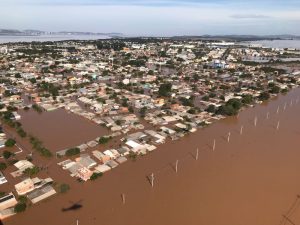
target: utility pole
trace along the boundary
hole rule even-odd
[[[150,176],[150,180],[152,188],[154,187],[154,176],[153,172]]]
[[[214,138],[213,145],[213,151],[215,151],[216,144],[216,140]]]
[[[196,156],[195,159],[198,160],[199,153],[199,149],[197,148],[196,152]]]
[[[177,174],[178,170],[178,164],[179,160],[176,160],[175,167],[175,171]]]
[[[124,193],[121,195],[122,199],[122,202],[125,206],[125,199],[126,201],[125,196],[125,194]]]
[[[256,128],[257,124],[257,115],[254,120],[254,125]]]
[[[229,143],[230,142],[230,138],[231,134],[230,132],[228,133],[227,142]]]
[[[243,131],[243,124],[240,129],[240,135],[242,135]]]
[[[279,130],[280,122],[281,121],[278,121],[276,129]]]
[[[286,109],[287,103],[285,103],[284,106],[284,112]]]

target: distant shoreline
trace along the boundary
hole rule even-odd
[[[59,41],[64,41],[75,40],[79,41],[90,40],[105,39],[109,39],[113,37],[106,35],[61,35],[55,34],[57,35],[34,35],[36,36],[30,35],[26,36],[22,35],[14,35],[10,36],[6,35],[0,35],[0,45],[3,44],[19,43],[26,42],[30,43],[31,42],[46,42],[50,41],[54,42]]]

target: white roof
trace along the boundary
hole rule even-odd
[[[136,148],[134,149],[138,148],[141,148],[143,146],[138,143],[132,140],[128,140],[126,143],[126,145],[127,145],[132,148]]]
[[[104,154],[109,156],[110,158],[114,158],[114,156],[113,152],[109,151],[111,150],[107,150],[103,152]]]
[[[108,166],[104,164],[100,165],[99,164],[96,168],[95,166],[95,171],[97,171],[103,173],[108,171],[112,169]]]
[[[175,126],[182,129],[186,129],[188,127],[186,125],[181,123],[177,123],[176,125],[175,123]]]
[[[27,160],[21,160],[19,161],[13,165],[19,169],[19,170],[24,171],[25,169],[34,167],[34,164],[33,164]]]

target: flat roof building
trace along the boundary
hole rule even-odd
[[[0,198],[0,210],[3,210],[8,208],[13,207],[17,204],[17,201],[13,193],[12,192]]]

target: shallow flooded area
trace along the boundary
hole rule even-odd
[[[164,225],[168,224],[177,225],[187,224],[192,225],[206,224],[215,225],[263,225],[286,224],[281,220],[285,217],[295,224],[300,223],[300,210],[297,198],[300,188],[299,138],[300,134],[300,103],[296,104],[296,100],[300,95],[300,89],[294,89],[290,93],[253,108],[247,109],[238,116],[225,119],[176,141],[166,143],[153,152],[134,161],[130,161],[107,173],[99,180],[82,183],[78,182],[54,163],[50,165],[47,174],[58,182],[70,183],[71,189],[67,194],[59,194],[30,208],[25,212],[3,221],[5,225],[48,225],[52,224],[65,225],[76,224],[76,219],[81,224],[94,225],[98,224],[115,225]],[[86,125],[76,125],[77,118],[68,122],[60,117],[61,111],[36,116],[33,111],[22,119],[23,126],[35,132],[52,149],[70,142],[68,141],[88,138],[85,133]],[[154,176],[154,187],[152,188],[147,178],[152,172]],[[68,211],[62,209],[75,205],[82,206]],[[174,169],[176,160],[178,160],[178,173]],[[199,148],[199,157],[196,161],[196,148]],[[121,194],[125,195],[126,201],[123,205]],[[216,145],[214,152],[212,146],[215,139]],[[255,116],[257,120],[256,127],[254,124]],[[230,138],[228,143],[228,135],[230,131]],[[95,127],[95,136],[98,132]],[[62,124],[68,124],[67,128]],[[45,126],[41,125],[44,120]]]
[[[33,135],[37,137],[43,141],[44,145],[48,148],[53,152],[67,148],[73,147],[92,140],[98,137],[108,134],[108,130],[106,128],[96,124],[87,119],[83,118],[79,116],[68,112],[63,109],[59,109],[54,111],[38,113],[32,109],[28,111],[21,111],[20,113],[22,117],[21,122],[24,128],[28,133]]]

